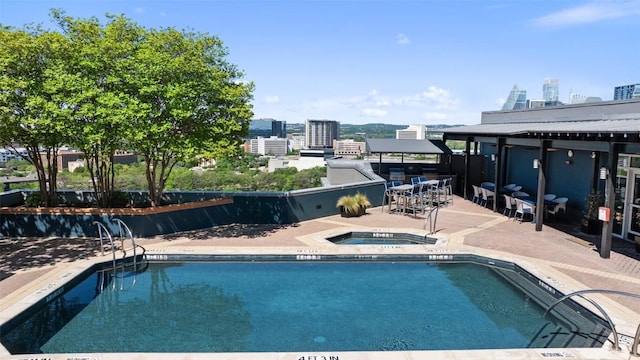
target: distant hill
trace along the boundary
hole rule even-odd
[[[361,124],[346,124],[340,123],[340,139],[354,139],[361,142],[364,138],[395,138],[396,130],[404,129],[408,127],[408,125],[396,125],[379,123]],[[287,123],[287,133],[304,133],[305,129],[305,124],[296,123],[294,124]],[[441,131],[446,128],[461,125],[448,125],[438,124],[436,125],[427,125],[427,129],[431,131],[436,130]]]

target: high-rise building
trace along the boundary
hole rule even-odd
[[[570,93],[569,100],[569,104],[578,104],[585,103],[587,96],[574,93]]]
[[[305,141],[307,149],[317,149],[332,148],[333,144],[333,140],[339,140],[339,122],[330,120],[306,120],[305,127]]]
[[[632,99],[640,98],[640,83],[637,84],[625,85],[614,87],[614,96],[613,100],[617,100]]]
[[[424,140],[426,137],[426,127],[423,125],[412,125],[404,129],[396,130],[396,139],[411,139]]]
[[[515,84],[510,93],[508,98],[502,108],[502,110],[509,110],[524,109],[527,107],[526,96],[526,90],[520,90],[518,86]]]
[[[249,139],[261,137],[267,138],[274,137],[282,138],[286,138],[286,122],[268,118],[264,118],[262,119],[253,119],[249,126],[249,133],[248,137]]]
[[[528,100],[527,103],[528,103],[527,108],[538,108],[545,107],[546,101],[542,99],[534,99],[532,100]]]
[[[259,137],[257,138],[248,140],[250,145],[249,152],[262,155],[279,156],[285,155],[288,151],[288,140],[283,138],[272,137],[268,138]]]
[[[333,147],[334,151],[334,155],[339,156],[354,156],[361,155],[365,150],[366,146],[366,142],[357,142],[352,139],[348,139],[346,140],[335,140]]]
[[[559,97],[559,92],[558,79],[545,78],[543,86],[543,99],[548,103],[557,104]]]

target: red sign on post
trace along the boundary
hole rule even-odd
[[[610,208],[606,207],[599,207],[598,210],[598,219],[606,222],[610,221]]]

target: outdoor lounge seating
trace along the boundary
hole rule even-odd
[[[517,198],[530,197],[530,194],[522,191],[514,191],[511,196]]]
[[[524,217],[528,217],[533,221],[535,217],[535,206],[520,199],[516,198],[515,197],[516,209],[514,220],[519,219],[521,223],[526,218]]]
[[[555,216],[559,213],[565,214],[566,212],[566,205],[568,201],[568,197],[561,197],[551,200],[555,204],[547,207],[546,213],[553,216],[555,219]]]
[[[482,205],[489,208],[489,204],[493,202],[495,198],[495,192],[492,191],[485,188],[481,188],[482,196]]]
[[[503,212],[503,214],[508,216],[510,219],[514,214],[516,210],[516,203],[514,198],[508,195],[504,194],[503,195],[503,196],[505,200],[505,208]]]
[[[382,205],[382,211],[384,211],[384,207],[386,203],[388,206],[390,212],[391,210],[392,203],[396,205],[397,208],[398,204],[398,198],[397,194],[393,191],[392,187],[398,186],[402,184],[400,181],[391,181],[386,183],[385,184],[385,190]]]
[[[480,187],[476,185],[472,185],[473,191],[473,196],[472,201],[477,204],[480,204],[482,200],[481,188]]]

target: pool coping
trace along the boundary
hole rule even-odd
[[[419,244],[413,245],[337,245],[325,240],[326,236],[345,231],[381,231],[404,232],[421,235],[428,232],[411,228],[380,228],[345,226],[298,236],[301,246],[238,247],[232,246],[182,246],[178,243],[167,244],[159,243],[147,247],[147,255],[160,258],[167,255],[195,255],[199,254],[224,255],[294,255],[301,260],[321,260],[323,255],[348,255],[359,256],[427,254],[433,260],[443,259],[449,255],[470,255],[490,258],[515,264],[538,278],[550,283],[564,294],[587,287],[541,261],[534,263],[530,259],[489,249],[479,249],[462,245],[449,236],[440,234],[430,235],[439,238],[434,245]],[[622,351],[612,351],[609,343],[601,348],[455,350],[439,351],[361,352],[299,353],[150,353],[49,354],[11,355],[5,348],[0,346],[0,358],[5,359],[46,359],[57,360],[84,359],[182,359],[257,359],[334,360],[367,359],[371,360],[397,358],[416,359],[424,358],[435,359],[452,359],[464,357],[537,359],[544,358],[605,359],[628,359],[632,337],[638,327],[624,319],[635,318],[636,314],[605,296],[593,294],[591,298],[607,309],[619,334],[624,334],[620,342]],[[90,268],[95,264],[112,260],[109,255],[52,266],[48,272],[10,294],[0,300],[0,323],[4,323],[36,302],[46,297],[55,295],[60,284]],[[573,299],[599,315],[598,311],[589,302]]]

